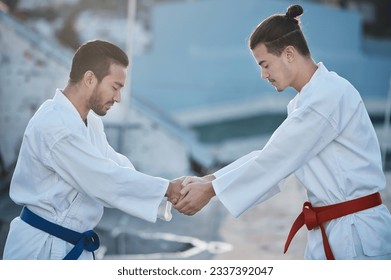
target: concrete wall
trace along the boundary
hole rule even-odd
[[[8,166],[14,162],[19,150],[23,133],[28,121],[43,101],[53,96],[57,87],[63,87],[66,83],[69,71],[68,65],[56,57],[56,46],[52,44],[53,50],[37,37],[36,40],[31,40],[27,37],[32,37],[32,33],[22,28],[4,13],[0,11],[0,124],[0,149],[4,162]]]

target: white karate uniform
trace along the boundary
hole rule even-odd
[[[306,189],[309,201],[315,206],[322,206],[334,204],[361,197],[383,190],[386,185],[381,161],[380,150],[376,134],[360,95],[350,83],[333,72],[329,72],[322,63],[318,63],[318,68],[311,79],[288,105],[288,115],[286,119],[273,134],[262,150],[251,153],[215,173],[216,178],[213,182],[216,195],[230,212],[237,217],[248,209],[280,192],[279,183],[293,173]],[[335,259],[352,259],[357,257],[355,243],[360,243],[366,257],[387,255],[391,258],[391,214],[384,204],[376,207],[326,222],[326,231]],[[326,259],[319,227],[308,232],[308,241],[305,255],[305,259]]]
[[[160,203],[166,203],[164,198],[169,182],[165,179],[146,175],[135,170],[131,162],[124,156],[114,151],[112,147],[108,144],[101,119],[92,112],[88,114],[86,127],[77,110],[61,91],[57,90],[53,99],[45,101],[30,121],[25,132],[17,163],[10,187],[10,196],[15,203],[26,206],[33,212],[50,221],[75,231],[82,232],[92,229],[97,225],[103,214],[104,207],[118,208],[124,212],[151,222],[156,221]],[[3,255],[4,259],[62,259],[72,249],[73,245],[29,225],[17,217],[11,223]],[[83,251],[79,259],[92,259],[92,252]]]

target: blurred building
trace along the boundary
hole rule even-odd
[[[311,0],[311,1],[322,4],[335,6],[344,9],[352,9],[356,10],[361,14],[363,21],[363,34],[366,36],[371,36],[379,38],[391,38],[391,0]]]

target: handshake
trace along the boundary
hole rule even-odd
[[[173,205],[173,207],[183,214],[191,216],[195,214],[199,211],[206,205],[207,205],[211,198],[216,195],[211,182],[215,179],[215,175],[208,175],[203,177],[187,176],[181,177],[171,181],[169,185],[167,190],[166,195],[168,199]]]

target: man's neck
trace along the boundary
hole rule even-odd
[[[87,116],[89,112],[89,109],[87,105],[86,106],[87,102],[79,86],[77,85],[72,85],[68,84],[62,92],[66,96],[76,109],[79,113],[79,114],[83,121],[86,125],[87,127]]]
[[[298,77],[297,81],[294,86],[293,84],[292,86],[297,92],[301,92],[302,88],[309,82],[314,74],[318,68],[318,67],[315,62],[311,59],[307,59],[304,61],[302,61],[302,65],[297,68],[301,70],[298,73],[299,77]]]

